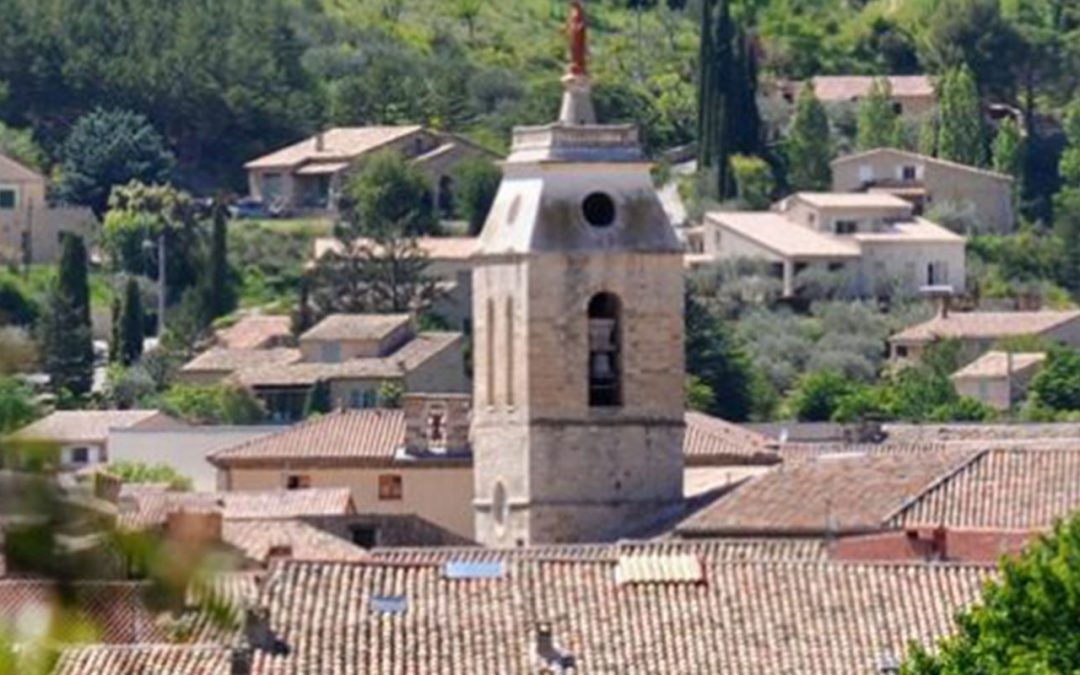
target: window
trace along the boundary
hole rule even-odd
[[[927,285],[942,285],[948,283],[948,272],[947,263],[938,261],[927,265]]]
[[[917,168],[913,165],[906,165],[902,167],[901,176],[902,180],[909,181],[913,181],[917,179]]]
[[[377,529],[372,526],[353,525],[349,528],[351,541],[358,546],[367,549],[374,548],[377,544]]]
[[[445,442],[445,420],[446,416],[445,409],[441,406],[434,406],[428,412],[427,418],[428,440],[433,445],[439,444]]]
[[[848,235],[856,233],[858,230],[858,222],[851,220],[836,220],[834,223],[834,230],[836,235]]]
[[[893,102],[893,110],[896,115],[903,115],[903,107],[902,103],[898,102]]]
[[[868,183],[873,181],[875,176],[873,165],[864,164],[859,166],[858,171],[859,181],[862,183]]]
[[[619,298],[609,293],[600,293],[593,297],[588,306],[588,329],[589,351],[588,369],[589,403],[590,407],[616,407],[622,404],[620,361],[620,316],[621,310]]]
[[[323,343],[320,347],[320,360],[325,363],[337,363],[341,361],[341,345],[338,343]]]
[[[401,475],[393,474],[379,475],[379,500],[384,501],[399,500],[403,499],[403,479]]]
[[[509,513],[509,507],[507,493],[505,488],[502,482],[497,482],[494,489],[492,504],[493,517],[498,528],[504,528],[507,521]]]
[[[489,407],[494,406],[495,370],[495,328],[494,324],[495,318],[495,307],[494,300],[489,299],[486,308],[486,376],[486,402]]]
[[[280,197],[283,190],[283,182],[281,173],[267,173],[263,175],[262,196],[264,201],[271,201]]]
[[[0,189],[0,209],[14,209],[17,204],[17,192],[13,189]]]
[[[844,270],[845,264],[841,262],[829,262],[828,265],[828,272],[839,272]]]
[[[583,215],[586,221],[591,226],[600,228],[609,226],[614,223],[616,215],[615,203],[609,195],[599,192],[588,195],[585,199],[582,206]]]
[[[85,447],[76,447],[71,450],[71,462],[77,464],[87,464],[89,461],[89,448]]]
[[[286,489],[291,490],[306,489],[311,487],[311,479],[309,475],[300,475],[294,474],[288,476],[286,482]]]
[[[903,345],[897,345],[895,349],[895,356],[898,358],[906,358],[908,355],[908,347]]]
[[[505,306],[506,336],[506,404],[509,408],[514,406],[514,326],[513,303],[512,299],[507,298]]]

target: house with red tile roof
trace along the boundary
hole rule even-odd
[[[58,448],[60,468],[77,469],[109,461],[108,443],[110,430],[119,429],[155,429],[160,430],[186,428],[185,424],[158,410],[75,410],[71,411],[57,411],[20,429],[9,437],[12,441],[50,444]]]
[[[918,360],[926,346],[940,340],[958,340],[965,349],[979,353],[989,350],[996,342],[1005,338],[1020,337],[1042,338],[1051,343],[1060,343],[1080,348],[1080,310],[1053,310],[984,312],[980,311],[965,312],[953,311],[945,304],[940,312],[930,320],[911,326],[890,337],[891,356],[895,360],[909,359]]]

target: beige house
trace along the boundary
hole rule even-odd
[[[435,204],[445,217],[453,212],[454,188],[452,170],[461,160],[477,157],[497,159],[496,155],[459,136],[415,126],[332,128],[292,145],[246,163],[250,195],[268,205],[276,205],[290,211],[326,211],[334,208],[346,178],[364,159],[379,151],[395,151],[400,153],[429,177]]]
[[[880,148],[838,158],[832,162],[833,181],[832,189],[837,192],[882,192],[892,194],[912,202],[918,215],[937,206],[948,204],[961,209],[970,209],[974,218],[986,232],[1005,233],[1011,232],[1015,225],[1013,197],[1014,181],[1011,176],[958,163],[891,148]]]
[[[1046,358],[1046,354],[1041,352],[1029,353],[1016,353],[1000,351],[990,351],[956,372],[951,377],[957,392],[962,396],[974,398],[1000,411],[1007,411],[1024,398],[1031,380],[1039,370]]]
[[[471,332],[472,318],[472,268],[473,258],[477,251],[479,239],[475,237],[418,237],[416,242],[428,262],[426,274],[438,281],[440,294],[432,308],[433,312],[447,321],[453,329],[467,333]],[[344,249],[340,240],[333,237],[320,237],[314,241],[312,265],[324,256],[331,253],[341,255]],[[369,240],[359,239],[353,244],[358,248],[372,245]]]
[[[57,411],[19,430],[11,436],[11,440],[35,443],[47,443],[59,447],[59,463],[62,468],[75,469],[110,461],[109,443],[110,431],[116,429],[185,429],[185,424],[157,410],[111,410],[107,411]]]
[[[409,314],[394,315],[331,315],[299,337],[298,348],[240,349],[213,347],[194,358],[181,368],[179,380],[192,384],[210,384],[227,381],[249,388],[263,401],[272,420],[280,423],[301,419],[310,391],[320,382],[328,386],[331,403],[336,407],[360,408],[373,407],[379,403],[379,391],[387,384],[397,385],[403,392],[460,393],[468,391],[470,385],[464,365],[464,338],[461,333],[433,331],[417,333]]]
[[[946,309],[930,320],[910,327],[890,337],[891,355],[894,360],[910,359],[918,360],[927,346],[939,340],[948,339],[958,340],[967,351],[980,353],[989,350],[998,340],[1015,337],[1040,337],[1052,342],[1060,342],[1080,349],[1080,310],[1052,311],[1048,310],[1013,312],[953,312]]]
[[[246,315],[230,326],[217,330],[215,334],[215,342],[218,346],[228,349],[264,349],[295,346],[295,339],[292,333],[291,317],[284,315]]]
[[[869,193],[816,193],[802,192],[780,201],[769,212],[711,212],[706,215],[702,233],[704,254],[696,257],[713,261],[744,258],[761,259],[771,262],[775,273],[782,281],[785,296],[797,294],[797,274],[810,267],[849,274],[855,290],[862,295],[879,294],[886,290],[910,294],[925,286],[950,286],[955,292],[962,292],[965,284],[965,239],[915,214],[911,203],[889,194]]]
[[[54,263],[59,260],[61,234],[71,233],[88,240],[92,234],[96,220],[91,211],[86,208],[49,206],[46,201],[47,180],[44,176],[5,156],[0,155],[0,262]]]
[[[932,79],[925,75],[914,75],[902,76],[895,75],[884,77],[888,82],[895,112],[903,117],[918,118],[932,112],[937,106],[938,96]],[[825,104],[857,103],[868,95],[877,76],[817,76],[812,80],[817,98]],[[769,100],[778,101],[788,106],[794,106],[803,83],[799,81],[784,80],[767,89],[766,95]]]

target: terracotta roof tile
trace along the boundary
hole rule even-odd
[[[1018,374],[1040,365],[1046,359],[1046,354],[1041,352],[1031,353],[1013,353],[1010,360],[1008,353],[1001,351],[989,351],[971,363],[952,374],[952,378],[956,379],[975,378],[1003,378],[1009,375],[1010,367],[1013,374]]]
[[[479,248],[479,237],[420,237],[416,240],[420,249],[432,260],[459,261],[468,260],[476,254]],[[332,237],[322,237],[315,240],[314,245],[314,258],[317,260],[331,251],[339,254],[343,251],[343,247],[339,239]],[[354,241],[354,246],[370,246],[370,240],[361,238]]]
[[[788,198],[803,201],[815,207],[856,208],[873,208],[898,209],[910,213],[913,207],[911,203],[898,197],[885,193],[807,192],[798,192]]]
[[[15,160],[5,155],[0,154],[0,182],[45,182],[45,177]]]
[[[262,349],[235,349],[215,347],[203,352],[184,365],[181,370],[185,372],[218,372],[227,373],[246,368],[272,367],[286,365],[298,362],[302,358],[299,349],[284,348]]]
[[[1080,310],[1060,311],[1041,310],[1024,312],[950,312],[947,317],[937,316],[930,320],[910,327],[890,337],[890,342],[923,342],[941,338],[982,339],[989,340],[1018,335],[1038,335],[1080,318]]]
[[[221,347],[228,349],[257,349],[264,348],[276,340],[288,340],[292,338],[291,325],[291,320],[290,316],[268,315],[251,315],[243,317],[232,326],[216,331],[216,340]]]
[[[1080,423],[1026,423],[1020,424],[983,423],[919,424],[888,424],[884,427],[890,443],[936,443],[945,442],[953,444],[962,441],[1031,441],[1039,443],[1048,443],[1061,440],[1080,439]]]
[[[773,441],[765,436],[724,420],[701,413],[689,411],[685,415],[686,427],[684,441],[684,455],[688,465],[713,464],[729,463],[734,464],[770,464],[780,462],[779,454],[771,447]]]
[[[791,256],[833,258],[854,258],[860,255],[858,244],[853,241],[827,235],[796,223],[781,214],[772,212],[709,212],[706,217],[709,221],[728,229],[780,255]]]
[[[881,529],[892,516],[945,475],[973,459],[977,453],[961,451],[930,453],[820,456],[813,460],[779,467],[749,481],[683,522],[677,529],[687,535],[777,535],[867,532]]]
[[[882,655],[903,656],[910,640],[927,645],[951,630],[953,613],[976,599],[989,572],[987,567],[939,565],[879,565],[778,561],[726,561],[703,558],[703,583],[640,583],[618,586],[613,561],[551,561],[512,559],[498,580],[448,581],[438,566],[408,565],[286,563],[277,568],[266,585],[262,601],[270,610],[271,628],[292,650],[285,656],[256,655],[255,671],[266,673],[334,672],[343,663],[357,672],[494,673],[534,672],[539,668],[534,641],[538,622],[549,622],[556,651],[573,657],[576,672],[697,673],[798,673],[810,675],[874,672]]]
[[[221,511],[225,520],[248,519],[288,519],[313,516],[348,515],[354,512],[351,491],[347,488],[310,488],[299,490],[237,491],[213,493],[157,491],[153,492],[147,491],[128,495],[134,509],[127,511],[121,510],[119,521],[124,527],[138,529],[163,525],[169,513],[178,510],[204,510]]]
[[[374,126],[368,127],[334,128],[322,132],[323,150],[317,148],[317,136],[313,136],[297,143],[251,161],[245,165],[245,169],[270,168],[290,168],[307,161],[330,162],[354,159],[366,153],[421,130],[420,126]]]
[[[977,459],[939,484],[893,518],[894,526],[937,525],[958,528],[1021,529],[1047,529],[1056,519],[1066,517],[1080,508],[1080,441],[1075,441],[1071,448],[1053,449],[1012,448],[988,450]]]
[[[876,148],[866,151],[842,156],[832,161],[831,165],[836,166],[864,160],[870,157],[887,156],[895,157],[897,161],[917,162],[951,168],[972,174],[984,176],[1003,182],[1011,183],[1015,180],[1009,175],[940,158],[923,155],[894,148]]]
[[[334,314],[328,316],[300,336],[300,341],[315,340],[339,341],[344,340],[381,340],[412,321],[409,314]]]
[[[141,644],[117,646],[95,645],[71,648],[62,650],[54,670],[54,675],[147,675],[158,673],[173,675],[223,675],[230,672],[231,652],[227,646],[210,644]]]
[[[223,524],[223,538],[225,542],[243,551],[249,559],[262,563],[268,562],[274,548],[288,548],[287,557],[297,560],[330,561],[356,561],[370,558],[365,550],[345,540],[300,520],[283,520],[248,519],[244,520],[226,520]]]
[[[851,101],[868,95],[876,77],[872,76],[851,75],[847,76],[817,76],[813,78],[815,93],[818,99],[824,102]],[[925,75],[912,75],[900,76],[886,76],[893,96],[904,97],[936,97],[933,80]]]
[[[116,428],[135,428],[157,419],[166,420],[172,425],[183,426],[181,422],[174,420],[157,410],[110,410],[108,411],[57,411],[17,431],[15,437],[23,439],[48,440],[58,442],[102,442],[107,438],[109,429]]]

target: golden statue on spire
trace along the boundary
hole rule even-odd
[[[587,75],[587,27],[585,13],[581,0],[572,0],[567,28],[570,46],[570,56],[569,73],[573,75]]]

